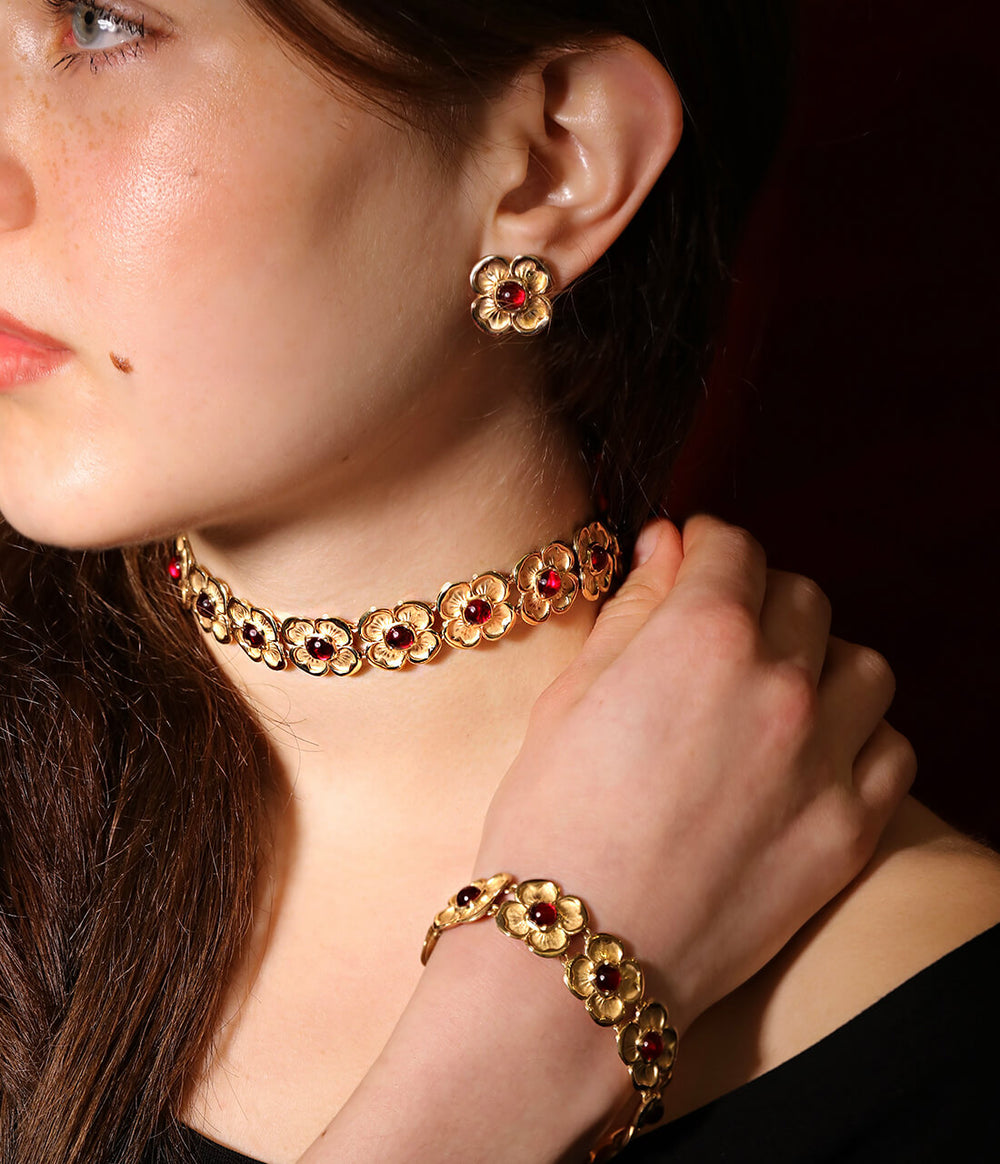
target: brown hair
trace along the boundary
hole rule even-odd
[[[164,546],[100,553],[74,553],[33,545],[0,524],[0,1157],[8,1164],[180,1161],[185,1155],[176,1120],[188,1086],[209,1052],[227,976],[250,934],[255,882],[269,843],[268,806],[273,792],[265,738],[169,595]],[[665,60],[684,98],[688,123],[677,156],[631,225],[602,261],[565,295],[544,352],[552,408],[571,421],[592,464],[604,464],[609,517],[627,537],[659,503],[696,402],[737,226],[773,145],[780,119],[787,45],[781,0],[665,0],[661,2],[535,0],[531,5],[363,0],[326,5],[307,0],[245,0],[248,8],[316,66],[394,114],[404,101],[425,111],[425,129],[454,132],[464,114],[547,46],[591,44],[595,38],[626,34]]]

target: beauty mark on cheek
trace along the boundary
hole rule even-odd
[[[133,365],[127,357],[121,356],[111,351],[110,356],[111,361],[116,369],[127,375],[132,374],[134,370]]]

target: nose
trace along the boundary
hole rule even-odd
[[[7,154],[2,140],[0,140],[0,232],[15,231],[28,226],[34,218],[36,201],[34,186],[29,174],[17,160]]]

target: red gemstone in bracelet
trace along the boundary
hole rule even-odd
[[[385,642],[390,648],[398,650],[408,650],[414,645],[416,640],[413,631],[400,623],[389,628],[385,634]]]
[[[456,895],[456,904],[461,908],[466,908],[477,900],[482,894],[482,890],[474,885],[469,885],[459,891]]]
[[[495,293],[495,298],[497,305],[508,311],[518,310],[523,307],[527,300],[527,292],[521,284],[513,281],[506,281],[498,286]]]
[[[537,902],[528,909],[528,917],[531,922],[538,927],[544,929],[552,927],[557,921],[557,911],[554,904],[546,902]]]
[[[616,966],[605,963],[597,964],[594,973],[594,984],[599,991],[604,994],[613,994],[619,989],[621,978],[620,969]]]
[[[650,1063],[655,1061],[662,1055],[664,1048],[664,1041],[662,1035],[658,1032],[652,1031],[645,1034],[639,1043],[637,1048],[639,1055],[645,1062]]]
[[[539,593],[543,598],[548,599],[555,597],[562,588],[562,581],[559,571],[550,568],[540,573],[536,580],[536,587]]]

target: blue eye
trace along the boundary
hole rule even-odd
[[[68,35],[78,51],[64,54],[56,63],[55,67],[67,68],[84,57],[89,58],[92,72],[118,55],[137,56],[147,32],[144,22],[131,19],[113,7],[96,5],[92,0],[76,3],[71,0],[47,0],[48,7],[63,25],[68,21]]]
[[[101,49],[115,46],[101,43],[102,36],[118,32],[120,23],[114,16],[83,4],[76,4],[73,11],[72,22],[72,33],[78,44],[83,48]]]

